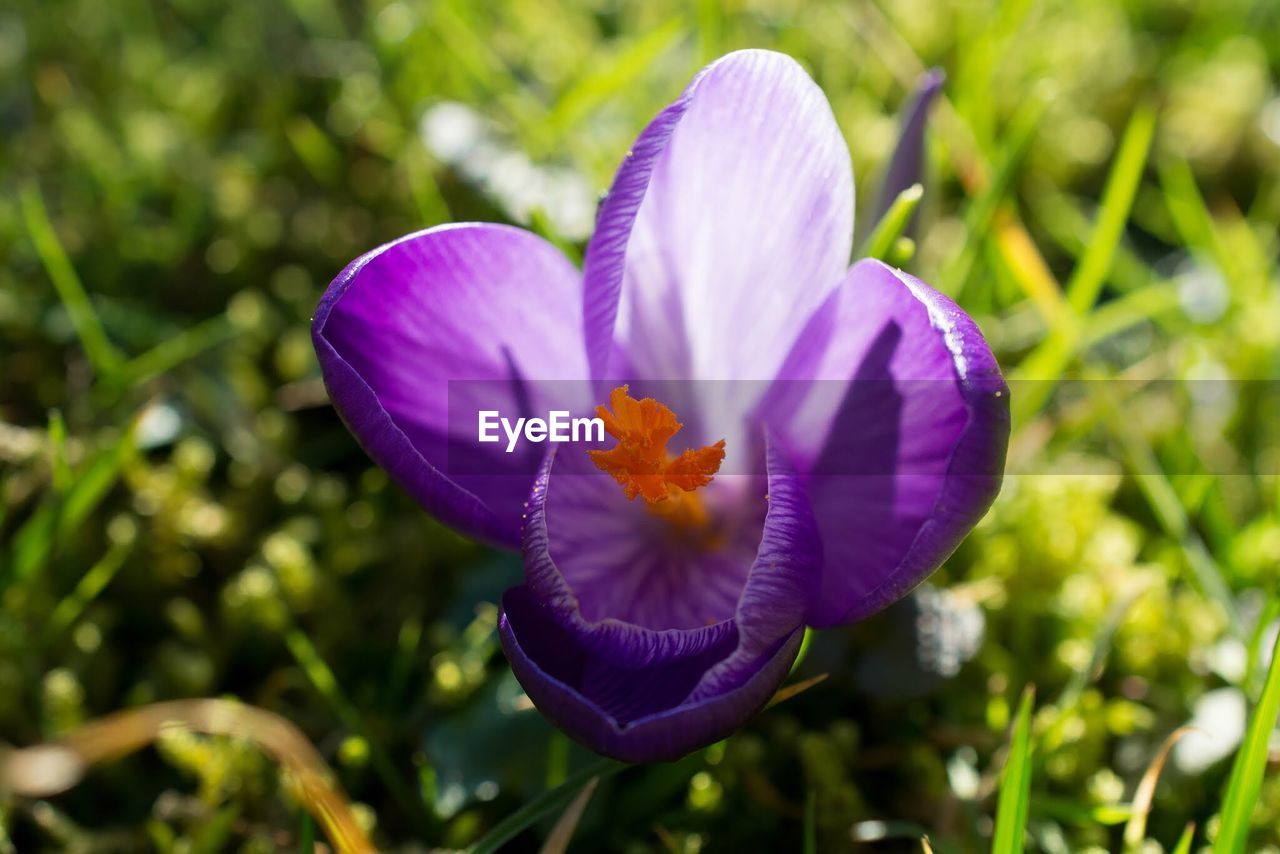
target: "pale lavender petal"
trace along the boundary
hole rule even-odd
[[[549,477],[530,502],[530,523],[542,523],[546,537],[546,559],[554,563],[556,579],[562,578],[573,591],[576,606],[587,621],[621,620],[651,629],[693,629],[732,619],[751,566],[757,555],[765,516],[765,477],[721,476],[699,492],[714,521],[714,547],[672,530],[670,523],[650,512],[643,500],[627,501],[619,485],[593,465],[582,448],[567,446],[557,452]],[[526,555],[536,565],[541,559],[542,542],[533,554],[526,534]]]
[[[512,418],[557,407],[579,409],[587,402],[574,397],[587,391],[585,350],[581,337],[581,279],[574,267],[552,245],[521,229],[491,224],[460,224],[427,230],[390,243],[356,260],[331,283],[313,319],[313,338],[333,404],[369,454],[432,514],[466,534],[506,545],[518,545],[521,510],[538,463],[527,454],[504,454],[502,444],[482,445],[477,442],[477,409],[495,409]]]
[[[703,71],[680,98],[646,129],[623,164],[600,213],[598,230],[589,247],[585,268],[587,342],[597,377],[624,363],[636,377],[666,379],[767,380],[775,374],[784,352],[812,311],[837,284],[848,262],[852,235],[853,182],[848,151],[823,93],[797,63],[784,55],[763,51],[745,51],[728,55]],[[710,387],[704,409],[740,416],[742,402],[728,399],[759,387],[749,383],[721,383]],[[611,361],[608,348],[616,341],[621,347]]]
[[[765,405],[773,428],[780,432],[806,477],[825,552],[821,591],[811,607],[809,622],[817,627],[857,620],[887,605],[911,589],[945,560],[988,508],[1000,486],[1009,431],[1009,393],[992,353],[973,321],[949,299],[914,278],[875,260],[855,264],[837,294],[816,314],[792,352]]]

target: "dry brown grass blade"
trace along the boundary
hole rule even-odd
[[[555,825],[540,850],[540,854],[562,854],[566,851],[586,807],[600,780],[599,776],[591,778],[570,804]]]
[[[13,750],[0,757],[0,790],[27,797],[46,797],[74,787],[92,765],[124,756],[155,742],[164,732],[176,729],[248,739],[287,769],[301,801],[339,851],[364,853],[377,851],[361,827],[343,793],[332,780],[332,774],[320,754],[293,724],[274,713],[233,701],[218,699],[194,699],[159,703],[117,712],[82,726],[54,742]]]
[[[1139,850],[1145,835],[1147,818],[1151,808],[1160,775],[1172,749],[1179,740],[1189,733],[1196,730],[1196,727],[1183,726],[1171,733],[1165,740],[1141,779],[1132,799],[1132,814],[1126,825],[1123,838],[1125,851],[1130,852]]]
[[[824,681],[828,678],[828,674],[824,673],[782,688],[770,699],[764,708],[770,708],[795,696]]]

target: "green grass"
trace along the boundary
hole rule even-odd
[[[483,837],[467,848],[467,854],[494,854],[519,834],[544,819],[562,812],[592,780],[608,779],[626,768],[626,764],[607,759],[599,759],[577,772],[565,782],[535,798],[497,824]]]
[[[1280,184],[1275,130],[1280,20],[1266,4],[1044,3],[677,3],[286,0],[248,4],[16,0],[0,13],[0,343],[0,741],[29,746],[122,708],[192,696],[232,697],[295,721],[322,755],[380,846],[530,850],[549,839],[588,851],[839,850],[858,838],[928,839],[933,851],[1118,849],[1156,842],[1166,850],[1256,850],[1280,845],[1280,781],[1266,763],[1280,696],[1280,668],[1259,666],[1280,608],[1273,591],[1280,554],[1280,404],[1272,388],[1280,366]],[[956,298],[986,333],[1013,389],[1011,475],[988,517],[934,578],[948,616],[932,650],[909,613],[891,610],[845,632],[808,632],[791,684],[806,687],[725,741],[676,764],[628,768],[594,758],[529,709],[499,652],[494,602],[520,576],[519,562],[462,540],[429,519],[366,458],[326,403],[308,332],[322,288],[353,257],[410,231],[450,220],[508,221],[534,229],[579,262],[584,243],[559,231],[559,192],[599,194],[640,130],[706,62],[742,46],[791,52],[828,95],[858,175],[860,253],[897,264]],[[305,848],[325,841],[272,762],[238,739],[192,737],[97,768],[70,792],[45,800],[0,796],[0,851]],[[878,224],[869,218],[903,102],[926,67],[949,74],[928,128],[924,174]],[[1221,761],[1197,768],[1163,747],[1210,690],[1238,690],[1250,708],[1245,740]],[[425,143],[421,120],[445,101],[466,106],[482,124],[488,162],[468,172]],[[493,169],[515,158],[582,182],[516,206],[494,191]],[[968,655],[948,631],[979,616],[983,641]],[[922,670],[920,649],[959,656],[945,677]],[[1035,683],[1041,707],[1013,700],[1017,686]]]
[[[1261,696],[1255,708],[1244,740],[1234,762],[1226,791],[1223,797],[1220,823],[1214,845],[1215,854],[1235,854],[1249,850],[1248,843],[1254,812],[1262,787],[1263,778],[1268,764],[1271,740],[1280,716],[1280,635],[1278,635],[1272,653],[1271,665]]]
[[[895,245],[903,236],[918,204],[923,196],[923,185],[915,184],[900,192],[873,230],[857,254],[861,257],[888,260]]]
[[[120,355],[109,341],[87,293],[51,224],[39,191],[36,187],[28,185],[20,192],[20,206],[29,237],[36,250],[54,288],[65,307],[86,354],[96,370],[109,381],[120,364]]]
[[[1023,851],[1031,798],[1031,787],[1033,772],[1031,735],[1032,713],[1034,705],[1034,689],[1029,685],[1022,695],[1010,738],[1008,753],[1000,779],[999,795],[991,850],[996,854],[1019,854]]]

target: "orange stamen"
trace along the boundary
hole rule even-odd
[[[609,450],[593,450],[588,452],[596,466],[610,475],[623,487],[625,496],[631,500],[641,495],[653,511],[679,522],[702,527],[708,516],[694,490],[711,482],[725,456],[723,439],[707,447],[686,450],[674,458],[667,452],[667,444],[683,426],[670,409],[652,398],[637,400],[628,395],[628,386],[624,385],[610,392],[608,405],[599,405],[596,411],[607,433],[617,439],[618,444]]]

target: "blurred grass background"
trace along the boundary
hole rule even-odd
[[[1130,850],[1169,850],[1193,821],[1196,848],[1214,838],[1232,757],[1263,683],[1280,605],[1280,407],[1263,382],[1280,376],[1277,228],[1280,223],[1280,6],[1237,0],[799,2],[324,0],[218,3],[205,0],[10,0],[0,15],[0,738],[19,746],[53,738],[103,713],[156,700],[223,695],[275,711],[297,724],[330,763],[381,847],[463,846],[592,760],[530,711],[497,649],[494,601],[520,574],[518,560],[473,546],[435,524],[370,465],[328,406],[308,339],[308,320],[326,282],[355,255],[434,222],[477,219],[526,224],[577,254],[591,228],[595,200],[637,132],[708,60],[737,47],[769,47],[798,57],[826,91],[853,152],[863,235],[904,101],[926,66],[947,69],[946,101],[933,114],[917,243],[896,243],[893,258],[957,298],[977,317],[1011,378],[1124,380],[1064,404],[1044,382],[1015,387],[1014,471],[990,516],[926,589],[865,625],[816,637],[798,676],[831,675],[724,742],[675,764],[626,770],[600,784],[576,827],[575,850],[653,851],[826,850],[917,850],[923,833],[938,852],[987,850],[1011,717],[1024,684],[1038,689],[1030,725],[1029,844],[1042,851],[1120,850],[1160,744],[1188,721],[1208,734],[1183,738],[1163,767]],[[292,851],[316,833],[276,766],[246,740],[170,731],[154,749],[99,767],[69,793],[44,800],[0,796],[0,851]],[[1280,776],[1270,774],[1255,805],[1247,851],[1280,851]],[[1239,381],[1198,409],[1152,378]],[[536,848],[553,815],[516,838],[514,850]]]

